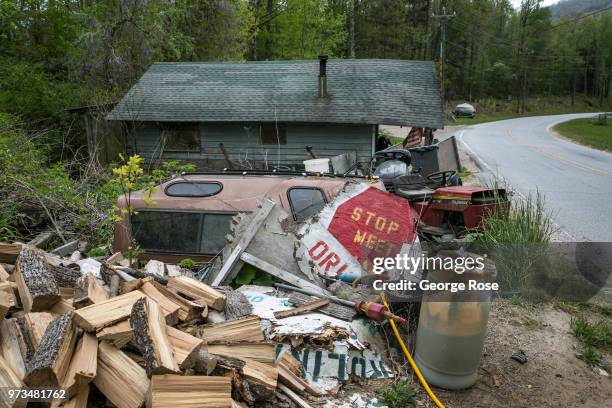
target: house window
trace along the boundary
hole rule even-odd
[[[234,214],[205,213],[180,211],[146,210],[140,210],[130,218],[134,238],[142,250],[149,252],[163,252],[181,254],[214,255],[224,248],[226,235],[230,230],[230,222]]]
[[[262,145],[278,145],[276,144],[287,145],[286,136],[286,130],[284,124],[270,123],[260,124],[260,139]]]
[[[161,133],[164,144],[164,150],[169,151],[196,152],[200,152],[200,146],[199,123],[165,123],[161,125]]]
[[[315,188],[298,188],[290,188],[287,194],[288,194],[289,201],[295,221],[304,221],[320,211],[325,205],[325,198],[322,190]]]

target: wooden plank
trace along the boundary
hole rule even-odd
[[[171,291],[161,284],[157,282],[153,282],[154,287],[162,294],[180,307],[178,314],[179,320],[185,322],[200,317],[207,317],[208,313],[208,306],[205,304],[199,304],[191,301]]]
[[[55,235],[55,233],[50,231],[43,231],[30,241],[29,240],[28,245],[40,248],[44,248]]]
[[[72,357],[68,371],[64,378],[62,386],[67,392],[70,397],[77,395],[79,390],[91,382],[95,378],[97,370],[97,364],[98,342],[97,338],[93,335],[85,332],[78,342]]]
[[[94,304],[75,311],[74,316],[75,323],[86,331],[94,331],[121,321],[127,319],[130,315],[135,302],[145,297],[143,293],[137,291],[133,291],[110,299],[105,301]]]
[[[231,357],[241,359],[245,358],[267,364],[274,365],[275,359],[276,343],[268,342],[228,342],[226,343],[220,343],[208,344],[204,347],[210,354]]]
[[[349,307],[341,305],[332,302],[317,310],[318,312],[344,320],[351,321],[355,317],[357,313],[354,308]],[[310,303],[318,298],[313,297],[297,292],[293,292],[289,294],[288,299],[289,303],[300,306]]]
[[[61,299],[58,286],[52,273],[45,259],[43,254],[40,250],[24,247],[17,259],[14,274],[23,308],[25,312],[38,311],[45,311],[56,303]]]
[[[76,336],[71,314],[67,313],[59,316],[50,323],[32,359],[29,363],[24,382],[30,387],[50,387],[55,388],[59,387],[68,369],[75,342]]]
[[[9,365],[4,358],[0,355],[0,389],[4,389],[0,391],[0,407],[13,408],[26,408],[27,404],[27,399],[11,399],[5,389],[15,389],[24,387],[22,380],[11,369]]]
[[[138,289],[148,297],[156,302],[162,310],[164,314],[166,320],[166,324],[171,325],[176,325],[179,320],[179,310],[182,308],[177,304],[164,295],[150,282],[146,282]]]
[[[206,343],[223,342],[229,339],[233,341],[264,341],[265,339],[260,324],[260,318],[256,316],[250,316],[246,318],[207,325],[199,329],[198,337],[202,338]]]
[[[15,264],[16,260],[22,249],[22,244],[12,244],[0,243],[0,263]]]
[[[103,302],[109,299],[109,294],[98,282],[92,273],[85,273],[77,282],[74,295],[73,308],[79,309],[93,304]]]
[[[99,343],[98,354],[98,361],[97,374],[93,382],[100,391],[114,404],[120,408],[139,408],[144,404],[149,386],[149,380],[144,369],[131,359],[124,353],[108,343],[103,341]]]
[[[289,397],[298,407],[303,408],[311,408],[313,407],[309,404],[303,399],[298,395],[286,386],[282,384],[279,384],[279,389]]]
[[[232,252],[228,258],[224,263],[221,269],[214,278],[212,282],[212,286],[218,286],[234,278],[235,274],[237,274],[239,268],[236,267],[236,263],[240,260],[242,252],[246,249],[257,232],[262,226],[273,208],[276,205],[275,202],[269,199],[263,199],[261,203],[261,208],[257,210],[250,224],[241,235]]]
[[[322,295],[326,295],[326,291],[320,287],[308,281],[286,271],[284,271],[252,254],[245,252],[241,253],[241,260],[259,269],[288,283],[301,288],[312,290]]]
[[[133,337],[133,330],[130,324],[129,320],[124,320],[113,325],[105,327],[103,329],[96,333],[96,337],[101,341],[105,340],[106,341],[114,345],[116,348],[121,349],[131,341]]]
[[[280,319],[292,316],[300,315],[314,311],[320,308],[329,304],[329,299],[318,299],[295,308],[281,311],[277,311],[273,313],[275,318]]]
[[[151,384],[147,400],[147,408],[166,408],[170,407],[177,408],[231,408],[232,404],[231,392],[232,390],[231,379],[228,377],[212,376],[190,376],[168,375],[156,375],[151,378]]]
[[[168,282],[168,287],[172,288],[183,294],[192,298],[198,301],[203,301],[209,307],[216,310],[223,311],[225,304],[225,297],[222,293],[203,283],[195,279],[184,276],[170,278]]]
[[[4,356],[6,364],[8,365],[12,372],[18,376],[20,380],[23,380],[26,372],[26,363],[24,353],[26,351],[21,348],[22,340],[20,339],[21,333],[20,329],[15,318],[0,320],[0,355]]]
[[[203,345],[204,341],[198,338],[173,327],[167,325],[166,332],[169,340],[171,344],[175,361],[181,369],[185,369],[191,367],[195,361],[198,349]]]
[[[145,367],[147,375],[172,373],[180,373],[180,369],[173,356],[173,351],[166,330],[165,318],[162,310],[155,301],[146,297],[135,302],[130,317],[130,324],[134,333],[134,341],[138,347],[144,359]]]

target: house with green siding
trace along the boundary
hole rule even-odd
[[[107,120],[124,122],[130,130],[125,147],[126,153],[142,155],[147,161],[181,160],[195,163],[202,170],[216,170],[229,167],[236,169],[289,168],[295,170],[303,169],[303,161],[312,158],[309,149],[318,159],[354,152],[358,162],[368,163],[374,152],[379,125],[396,125],[437,129],[443,127],[443,118],[434,63],[426,61],[368,59],[330,60],[323,56],[318,60],[248,62],[166,62],[153,64],[106,117]]]

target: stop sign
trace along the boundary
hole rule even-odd
[[[369,187],[363,191],[345,201],[336,208],[327,229],[360,263],[378,257],[394,256],[399,253],[402,246],[407,243],[412,243],[415,237],[415,221],[407,200],[373,187]]]

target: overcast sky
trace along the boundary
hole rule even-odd
[[[555,3],[559,1],[557,0],[545,0],[541,3],[543,6],[547,6]],[[520,6],[521,2],[521,0],[511,0],[511,1],[515,7],[516,7]]]

